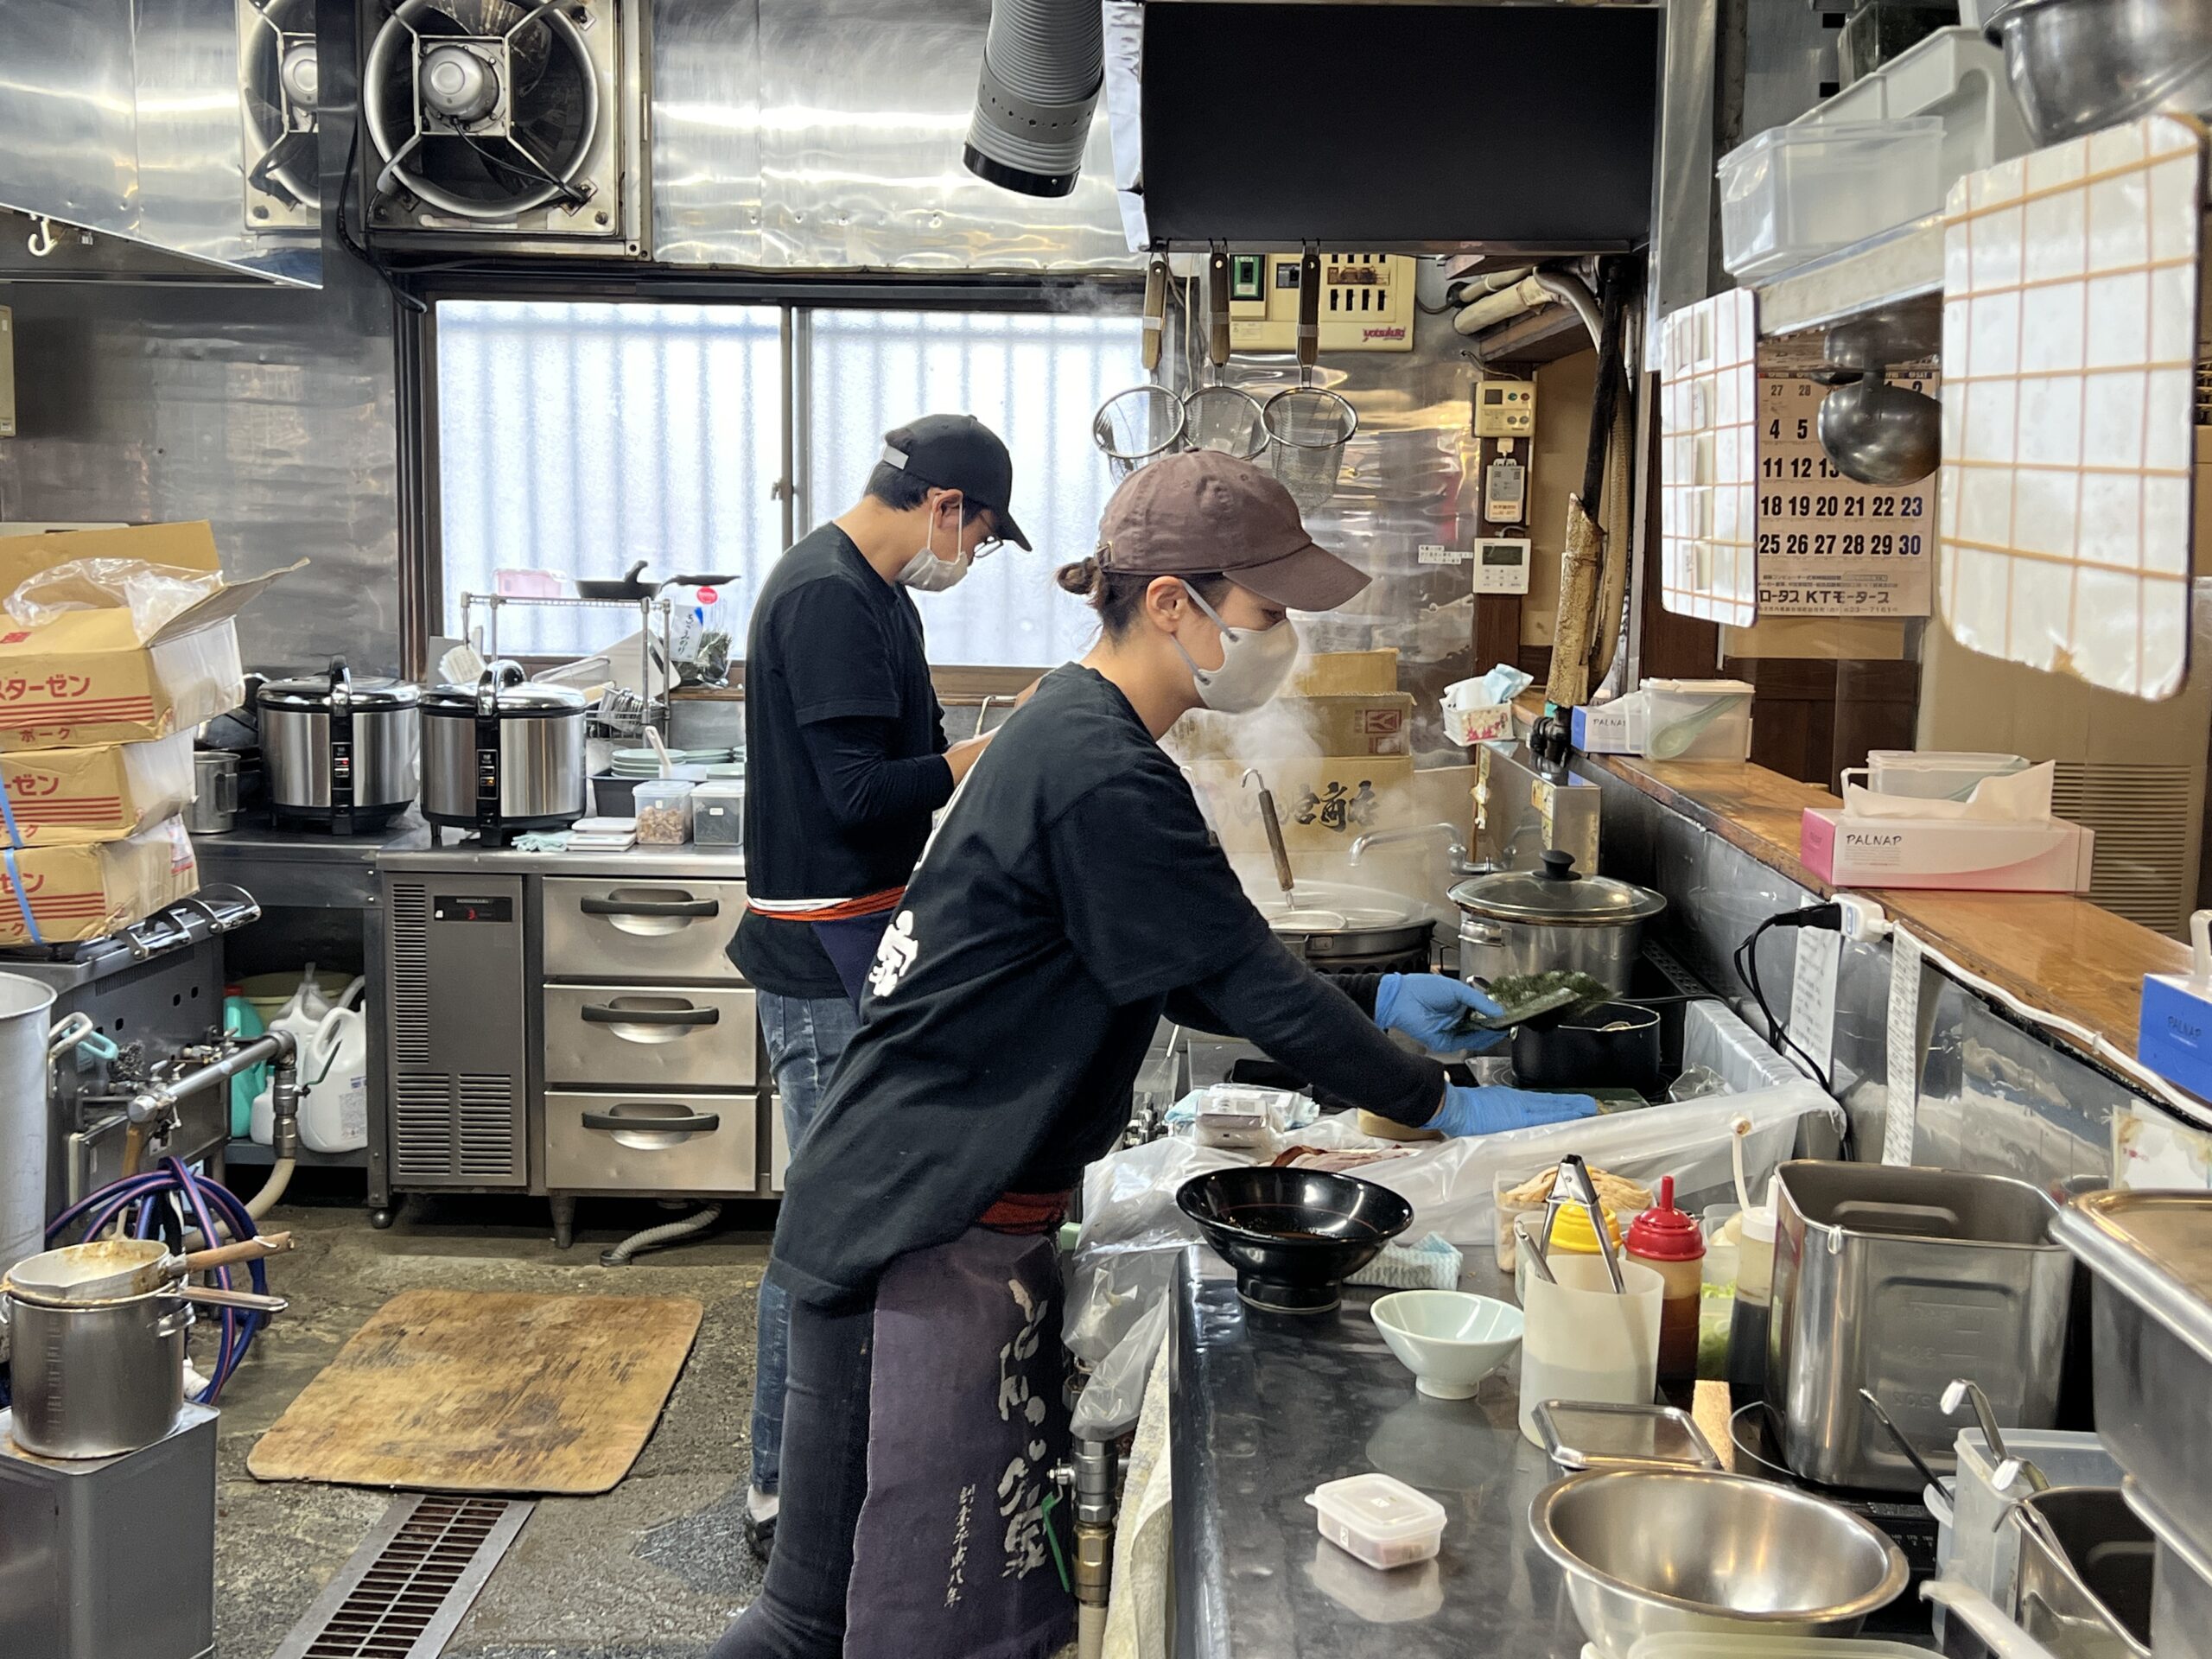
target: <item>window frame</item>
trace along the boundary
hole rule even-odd
[[[804,437],[811,421],[806,332],[812,312],[836,309],[1141,316],[1141,275],[938,279],[823,276],[786,280],[735,278],[723,273],[636,272],[620,276],[556,270],[438,275],[416,284],[404,298],[395,296],[403,669],[417,680],[429,673],[429,641],[442,628],[446,601],[438,431],[436,321],[438,305],[445,301],[524,300],[776,307],[779,312],[781,471],[772,487],[781,509],[784,546],[791,545],[809,488]],[[983,697],[1010,698],[1034,681],[1043,668],[933,663],[931,676],[955,726],[959,708],[976,708]],[[742,683],[742,657],[732,656],[733,683]]]

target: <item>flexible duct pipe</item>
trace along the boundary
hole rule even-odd
[[[963,156],[964,165],[980,178],[1019,193],[1037,197],[1065,197],[1075,188],[1103,73],[1103,11],[1097,0],[994,0],[974,111]]]
[[[1603,322],[1596,301],[1586,286],[1571,276],[1557,272],[1540,271],[1531,279],[1548,296],[1569,305],[1575,310],[1590,335],[1593,348],[1602,346]]]
[[[1535,266],[1523,266],[1486,272],[1452,281],[1447,286],[1446,297],[1448,304],[1464,307],[1485,296],[1514,287],[1534,273]]]
[[[709,1202],[691,1215],[672,1222],[647,1228],[632,1235],[601,1254],[601,1265],[612,1268],[627,1265],[639,1253],[665,1246],[709,1230],[718,1222],[723,1209],[719,1202]]]
[[[1453,318],[1454,331],[1463,335],[1471,335],[1554,301],[1555,296],[1543,283],[1541,276],[1531,276],[1509,288],[1486,295],[1465,307]]]

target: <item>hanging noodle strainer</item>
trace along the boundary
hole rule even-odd
[[[1257,459],[1269,442],[1263,408],[1258,400],[1243,388],[1222,383],[1221,376],[1230,353],[1229,264],[1227,252],[1217,248],[1209,259],[1209,296],[1210,326],[1208,359],[1211,366],[1210,383],[1196,387],[1185,396],[1185,444],[1193,449],[1218,451],[1245,460]]]
[[[1124,479],[1141,466],[1178,448],[1185,426],[1182,400],[1170,388],[1156,385],[1139,385],[1113,395],[1102,404],[1094,416],[1093,429],[1095,443],[1108,458],[1116,479]]]
[[[1274,473],[1303,512],[1310,512],[1328,500],[1336,493],[1345,444],[1357,432],[1357,413],[1347,400],[1333,391],[1311,385],[1313,370],[1318,357],[1319,275],[1319,252],[1309,246],[1302,259],[1297,343],[1299,385],[1278,391],[1264,404],[1263,414]]]

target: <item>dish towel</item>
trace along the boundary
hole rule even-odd
[[[1463,1253],[1438,1233],[1432,1232],[1411,1245],[1398,1241],[1389,1244],[1372,1262],[1348,1276],[1346,1283],[1382,1286],[1395,1289],[1456,1289],[1464,1263]]]
[[[1103,1659],[1172,1659],[1173,1637],[1168,1623],[1173,1548],[1169,1357],[1172,1339],[1164,1336],[1151,1369],[1135,1435],[1115,1540],[1109,1602],[1102,1652]]]

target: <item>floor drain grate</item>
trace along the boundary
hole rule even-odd
[[[527,1501],[419,1493],[399,1497],[270,1659],[436,1659],[535,1505]]]

